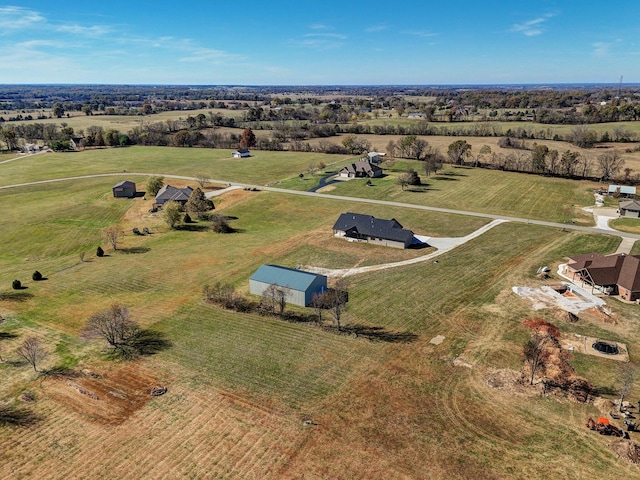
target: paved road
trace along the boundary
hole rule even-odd
[[[382,205],[469,216],[520,223],[530,224],[583,232],[618,236],[632,240],[640,240],[640,235],[620,232],[596,227],[589,227],[538,220],[452,209],[398,202],[344,196],[313,192],[290,190],[279,188],[233,182],[225,180],[210,179],[208,183],[225,184],[229,186],[236,186],[293,195],[300,195],[358,203],[364,203]],[[96,174],[45,180],[0,186],[0,190],[19,187],[66,181],[105,177],[124,176],[149,176],[156,175],[183,180],[196,181],[194,177],[157,173],[131,172]]]

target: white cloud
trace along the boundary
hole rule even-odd
[[[109,33],[113,30],[107,26],[100,26],[96,25],[88,27],[83,26],[79,25],[63,25],[56,27],[56,31],[66,33],[77,35],[92,37],[96,37],[104,35]]]
[[[550,13],[542,16],[525,22],[520,24],[515,24],[511,27],[511,31],[524,34],[526,36],[537,36],[543,33],[543,24],[551,18],[556,15]]]
[[[0,7],[0,35],[4,32],[9,32],[26,28],[38,23],[46,22],[46,19],[39,12],[22,7],[8,6],[6,7]]]
[[[49,40],[29,40],[31,41],[21,42],[15,45],[18,46],[16,47],[29,49],[34,48],[43,47],[64,48],[69,46],[67,43],[59,41]]]
[[[184,62],[203,62],[224,63],[244,60],[245,58],[239,55],[229,53],[221,50],[205,48],[196,48],[189,52],[189,55],[180,58],[179,61]]]
[[[333,30],[333,27],[330,26],[325,24],[320,23],[316,23],[309,26],[312,30]]]
[[[424,38],[426,38],[438,36],[438,34],[423,30],[413,30],[409,31],[404,31],[401,33],[405,34],[419,37]]]
[[[592,44],[592,45],[594,49],[593,51],[593,55],[597,57],[605,57],[609,55],[610,51],[610,49],[609,51],[611,45],[609,43],[601,42],[596,42]]]
[[[344,45],[344,41],[348,38],[346,35],[335,33],[308,33],[303,35],[302,39],[291,40],[290,43],[295,46],[319,50],[327,50],[340,48]]]
[[[348,37],[346,36],[341,34],[325,33],[311,33],[303,35],[308,38],[320,38],[339,39],[344,40]]]
[[[382,31],[386,30],[390,27],[389,26],[385,24],[381,24],[377,25],[373,25],[366,28],[365,27],[365,32],[369,33],[373,33]]]

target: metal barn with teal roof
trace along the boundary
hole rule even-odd
[[[250,293],[261,296],[270,285],[275,284],[288,289],[286,298],[286,302],[292,304],[305,307],[310,304],[314,295],[323,292],[327,290],[327,277],[323,275],[296,269],[289,268],[275,265],[262,265],[258,269],[250,278],[249,282],[250,286]]]

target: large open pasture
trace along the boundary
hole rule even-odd
[[[637,468],[616,457],[603,437],[583,427],[587,417],[599,414],[595,408],[559,397],[491,388],[486,376],[495,369],[521,370],[522,347],[529,334],[521,320],[541,315],[564,331],[614,339],[627,343],[633,363],[638,361],[640,314],[636,306],[610,300],[616,323],[605,323],[590,314],[571,325],[556,311],[533,312],[529,304],[511,292],[512,285],[543,285],[534,275],[540,265],[556,266],[568,255],[598,251],[607,254],[616,250],[620,238],[507,222],[432,261],[349,277],[349,304],[342,333],[307,322],[230,311],[202,302],[202,286],[220,281],[231,284],[248,296],[248,277],[263,263],[344,268],[421,257],[425,250],[403,251],[334,239],[331,228],[340,212],[351,211],[396,219],[419,235],[463,237],[486,223],[487,219],[284,193],[236,190],[215,198],[216,211],[227,216],[238,233],[217,235],[198,222],[189,229],[169,229],[158,215],[147,212],[152,199],[113,199],[110,187],[123,177],[103,177],[0,189],[0,200],[5,226],[0,232],[0,315],[7,320],[0,327],[0,400],[31,409],[39,418],[29,427],[0,427],[0,478],[90,478],[113,479],[168,478],[326,478],[469,479],[638,477]],[[241,183],[286,185],[312,162],[347,162],[347,157],[258,152],[250,160],[231,159],[228,151],[139,147],[34,156],[0,165],[1,185],[88,174],[134,172],[193,176],[203,171],[213,178]],[[427,180],[425,191],[402,191],[394,182],[394,171],[368,188],[361,179],[336,185],[332,193],[558,221],[588,222],[577,207],[591,204],[593,184],[482,170],[448,168]],[[104,345],[80,336],[89,315],[116,302],[127,305],[140,324],[171,344],[132,362],[112,359]],[[612,399],[618,386],[616,362],[575,353],[573,366]],[[67,375],[38,375],[14,353],[23,338],[37,334],[50,351],[41,368],[67,370]],[[118,223],[125,234],[117,252],[101,241],[101,228]],[[155,384],[168,386],[167,394],[153,399],[144,392]],[[10,284],[18,277],[27,288],[17,297]],[[149,227],[151,235],[133,236],[132,227]],[[82,394],[73,384],[97,392],[97,399]],[[47,280],[32,282],[32,271],[39,270]],[[428,343],[436,334],[446,337],[439,346]],[[94,256],[97,245],[105,247],[106,257]],[[18,400],[25,392],[36,400],[29,403]]]

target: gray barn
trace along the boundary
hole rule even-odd
[[[131,198],[135,197],[136,193],[136,184],[131,181],[126,180],[117,184],[112,188],[113,192],[113,196],[117,198]]]
[[[262,265],[250,278],[249,282],[250,286],[250,293],[261,296],[270,285],[275,284],[279,286],[288,288],[286,302],[292,304],[305,307],[311,303],[314,294],[323,292],[327,290],[327,277],[323,275],[274,265]]]

